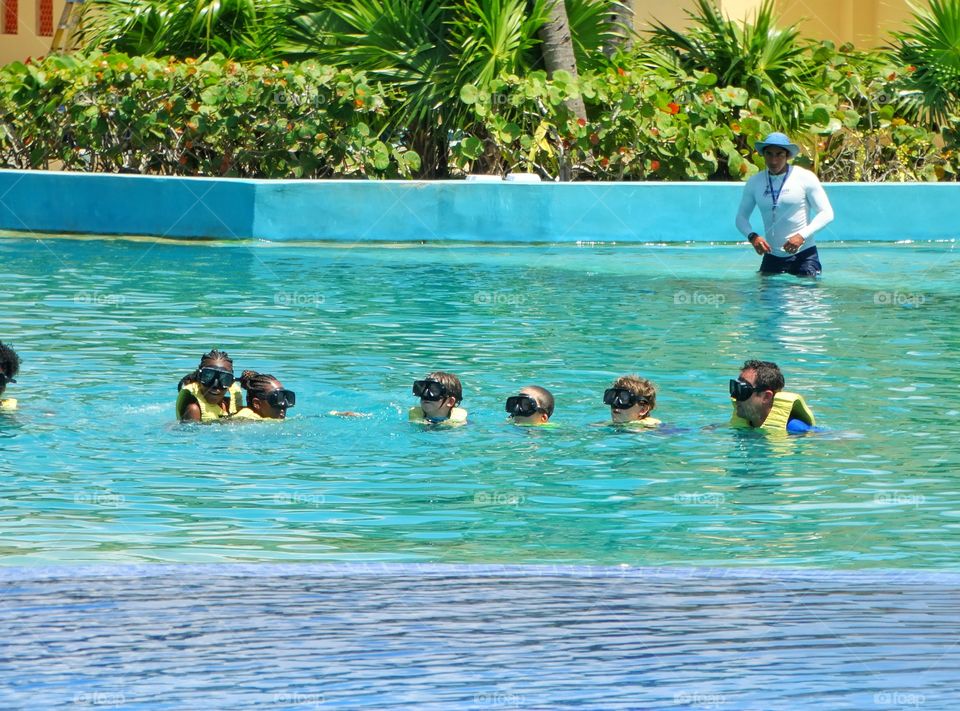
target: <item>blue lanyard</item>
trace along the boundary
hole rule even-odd
[[[782,182],[776,192],[774,190],[771,176],[769,172],[767,172],[768,184],[768,188],[772,201],[772,211],[776,211],[779,199],[786,182],[789,177],[792,166],[788,164],[786,174]]]

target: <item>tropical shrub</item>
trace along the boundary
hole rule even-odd
[[[802,108],[809,100],[808,91],[815,69],[796,26],[779,29],[775,26],[774,0],[764,0],[756,12],[752,22],[739,22],[728,19],[713,0],[697,0],[695,12],[689,12],[690,28],[682,32],[659,22],[649,33],[649,44],[639,46],[640,57],[650,68],[663,68],[671,73],[680,75],[696,71],[706,71],[715,75],[720,86],[735,86],[747,90],[753,98],[765,102],[777,124],[790,130],[801,125]]]
[[[420,169],[419,157],[400,142],[383,136],[392,97],[367,81],[366,75],[309,62],[296,65],[244,65],[217,55],[202,61],[159,60],[118,54],[96,55],[87,58],[51,57],[38,65],[14,63],[0,69],[0,166],[18,168],[58,168],[89,171],[248,177],[408,177]]]
[[[930,0],[929,9],[915,9],[907,31],[893,33],[894,40],[893,47],[901,64],[910,69],[901,75],[899,101],[909,117],[922,119],[934,125],[947,124],[949,115],[958,113],[960,98],[960,0]]]

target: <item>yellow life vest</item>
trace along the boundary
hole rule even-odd
[[[453,407],[448,418],[436,423],[439,424],[464,424],[467,419],[467,410],[457,407]],[[408,417],[410,421],[423,422],[432,422],[425,415],[420,405],[410,408]]]
[[[12,398],[4,400],[0,400],[0,410],[5,411],[13,411],[17,409],[17,400]]]
[[[243,393],[239,383],[235,381],[228,390],[228,412],[224,412],[220,405],[216,405],[207,401],[201,393],[199,383],[190,383],[186,385],[179,391],[176,403],[176,413],[178,419],[182,419],[184,411],[189,403],[194,401],[199,405],[201,413],[201,421],[212,421],[235,414],[240,410]]]
[[[753,428],[747,419],[739,417],[736,412],[736,402],[732,401],[734,410],[730,423],[733,427],[742,428],[760,429],[772,432],[786,432],[789,419],[799,419],[812,426],[816,425],[813,413],[801,395],[783,391],[775,393],[771,411],[762,425],[758,428]]]
[[[631,427],[646,428],[656,428],[662,424],[661,420],[648,416],[637,420],[620,423],[615,423],[613,424]]]
[[[229,418],[232,420],[239,420],[258,421],[267,419],[260,415],[250,408],[244,407]]]

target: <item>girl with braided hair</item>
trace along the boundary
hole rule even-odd
[[[8,383],[16,383],[15,376],[18,374],[21,361],[14,349],[0,341],[0,396],[2,395],[5,390]],[[0,397],[0,411],[11,411],[17,409],[17,400],[10,398],[5,400]]]
[[[179,421],[208,422],[235,414],[240,409],[242,393],[234,377],[232,360],[226,352],[214,349],[202,356],[198,368],[183,378],[178,385],[178,395],[176,403],[176,412]]]
[[[250,420],[277,419],[285,419],[287,409],[295,405],[296,399],[295,392],[284,389],[280,381],[271,375],[259,373],[252,370],[247,370],[242,373],[240,380],[240,385],[246,392],[246,406],[238,411],[231,419]]]

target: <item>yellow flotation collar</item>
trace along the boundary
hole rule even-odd
[[[15,411],[17,408],[17,400],[12,398],[4,400],[0,400],[0,410],[5,411]]]
[[[646,428],[654,428],[658,427],[663,423],[659,419],[648,416],[637,420],[620,423],[615,423],[613,424],[624,426]]]
[[[455,406],[451,411],[449,417],[445,420],[435,423],[438,424],[464,424],[467,419],[467,410]],[[423,422],[433,423],[433,421],[427,418],[420,406],[410,408],[408,417],[410,421]]]
[[[234,382],[228,390],[228,412],[224,412],[221,407],[206,400],[201,393],[199,383],[194,382],[186,385],[179,391],[176,403],[176,413],[178,419],[182,419],[184,411],[189,403],[194,401],[199,405],[201,412],[201,421],[212,421],[235,414],[240,410],[243,393],[238,382]]]
[[[239,420],[258,421],[267,419],[257,413],[249,407],[242,408],[236,413],[229,418],[232,420]]]
[[[732,401],[734,410],[730,423],[733,427],[743,428],[760,429],[773,432],[786,432],[789,419],[800,419],[812,427],[816,424],[814,414],[801,395],[783,391],[775,393],[772,408],[764,423],[758,428],[753,428],[747,419],[739,417],[736,413],[736,402]]]

